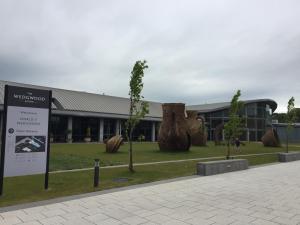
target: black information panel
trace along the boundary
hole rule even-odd
[[[4,120],[2,136],[0,178],[0,192],[2,189],[3,177],[21,176],[26,175],[41,174],[45,173],[47,181],[45,182],[45,186],[48,186],[49,142],[49,123],[51,111],[51,103],[52,95],[51,91],[13,86],[5,85],[4,110]]]

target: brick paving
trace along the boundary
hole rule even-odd
[[[200,225],[225,225],[229,224],[236,225],[276,225],[280,224],[295,225],[300,224],[300,161],[296,162],[277,164],[254,168],[244,171],[230,173],[206,177],[197,177],[189,179],[132,189],[71,200],[50,204],[0,213],[0,225],[20,224],[25,225],[48,225],[52,224],[69,225],[94,224],[108,225],[119,224],[128,224],[133,225],[137,224],[152,225],[156,224],[175,225],[195,224]]]

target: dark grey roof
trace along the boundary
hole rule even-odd
[[[18,86],[48,90],[52,90],[52,94],[55,102],[52,104],[53,114],[58,114],[80,116],[93,116],[97,117],[120,118],[127,118],[129,110],[129,99],[127,98],[104,95],[84,92],[69,90],[48,87],[26,84],[0,80],[0,111],[3,106],[4,98],[4,84]],[[226,109],[230,107],[230,102],[224,102],[218,103],[185,106],[187,110],[195,110],[203,113],[208,112]],[[154,102],[149,102],[149,114],[144,118],[147,120],[155,120],[160,121],[162,118],[162,103]],[[274,100],[268,99],[258,99],[254,100],[248,100],[243,103],[248,104],[258,102],[265,102],[271,106],[273,112],[277,109],[277,104]]]
[[[191,105],[186,107],[188,111],[189,110],[192,110],[204,112],[217,111],[215,110],[227,108],[230,106],[230,102],[224,102],[222,103],[215,103],[199,105]]]
[[[75,115],[83,116],[87,114],[90,116],[108,117],[115,118],[127,118],[129,110],[129,99],[127,98],[117,97],[98,94],[68,90],[48,87],[18,83],[6,81],[0,81],[0,105],[4,105],[4,88],[5,84],[9,85],[18,86],[48,90],[52,90],[52,95],[55,100],[52,106],[54,114],[58,114]],[[161,120],[162,116],[162,112],[161,103],[153,102],[149,102],[149,113],[145,119],[156,120]]]
[[[204,113],[209,112],[217,111],[230,108],[230,102],[224,102],[220,103],[215,103],[199,105],[191,105],[186,107],[187,110],[193,110]],[[273,112],[275,111],[277,107],[277,103],[274,100],[270,99],[256,99],[254,100],[245,100],[243,101],[245,105],[253,103],[260,103],[260,102],[264,103],[269,104]]]

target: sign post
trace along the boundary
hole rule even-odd
[[[4,177],[20,176],[38,174],[45,174],[45,181],[44,188],[48,189],[49,156],[50,147],[49,136],[51,109],[52,92],[48,90],[44,90],[21,87],[5,85],[4,108],[4,114],[2,138],[1,152],[0,181],[0,195],[2,195],[3,189],[3,181]]]

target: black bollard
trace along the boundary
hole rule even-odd
[[[94,187],[98,187],[99,185],[99,168],[100,170],[99,165],[99,159],[95,159],[94,174]]]

